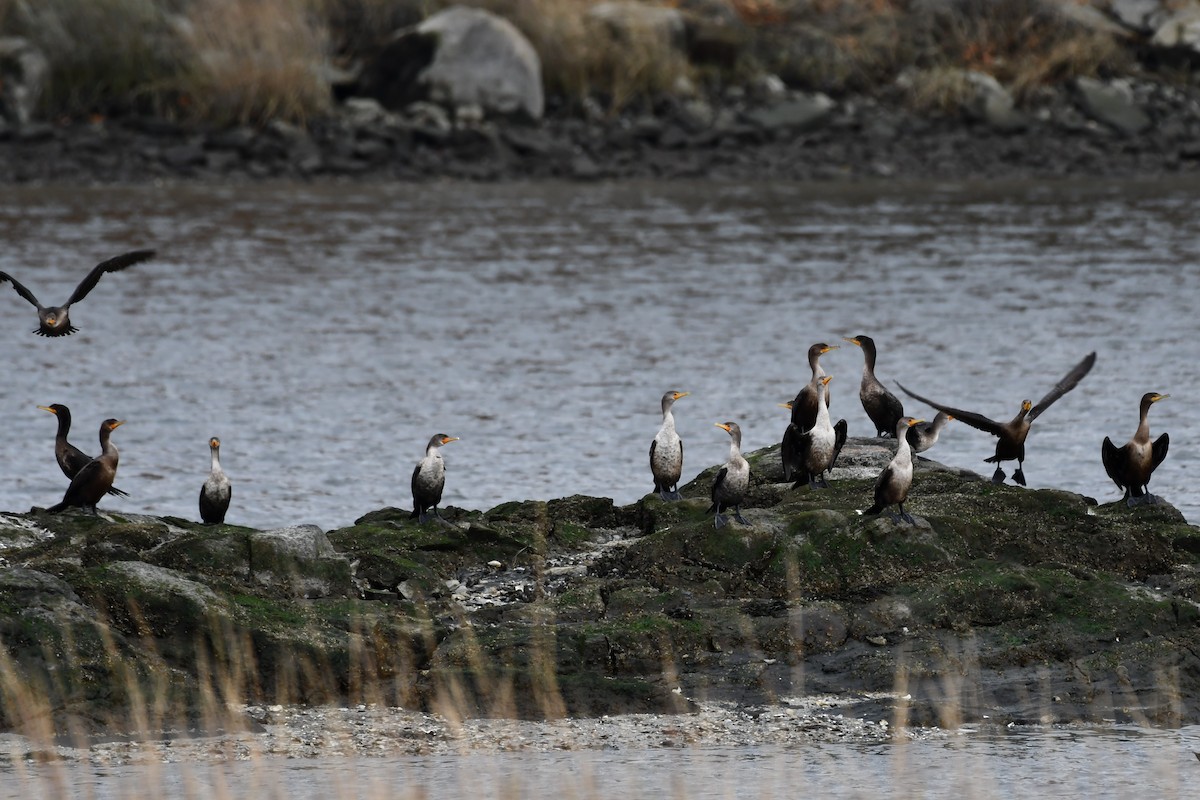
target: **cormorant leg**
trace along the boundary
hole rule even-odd
[[[1016,483],[1022,486],[1026,486],[1026,480],[1023,471],[1023,462],[1018,461],[1018,468],[1013,474],[1013,478]]]
[[[827,489],[831,488],[827,478],[823,473],[820,479],[821,488]]]
[[[658,493],[661,499],[665,501],[670,500],[670,492],[664,487],[658,489]]]
[[[1004,482],[1006,475],[1002,468],[1001,468],[998,463],[996,469],[990,481],[994,484],[1001,484]]]
[[[714,517],[714,527],[717,529],[724,527],[727,523],[725,516],[719,512],[717,512]]]
[[[1157,496],[1147,492],[1146,494],[1147,502],[1152,505],[1156,505],[1160,503],[1161,499]]]
[[[737,522],[743,525],[749,525],[751,524],[748,520],[744,518],[740,512],[740,506],[734,506],[734,517]]]
[[[426,509],[421,509],[418,516],[418,524],[424,524],[429,520],[429,515]]]
[[[900,518],[904,521],[911,525],[915,525],[915,521],[912,516],[905,511],[901,502],[899,505],[900,514]]]
[[[677,489],[670,492],[668,499],[674,501],[678,501],[682,500],[682,495]]]

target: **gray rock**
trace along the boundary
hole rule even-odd
[[[1122,25],[1135,32],[1148,35],[1154,33],[1166,20],[1170,15],[1161,0],[1110,0],[1108,7],[1108,13]]]
[[[505,115],[524,115],[532,119],[540,119],[545,111],[540,59],[529,41],[508,21],[481,9],[453,7],[424,20],[416,29],[420,35],[437,37],[436,51],[430,64],[417,79],[428,88],[430,99],[450,107],[477,105],[487,112]]]
[[[768,132],[789,132],[800,133],[817,129],[826,124],[830,120],[835,102],[823,94],[818,93],[810,95],[796,95],[771,105],[748,112],[746,116],[749,121]]]
[[[1200,7],[1194,6],[1178,12],[1167,18],[1155,32],[1151,41],[1152,45],[1166,49],[1179,49],[1186,50],[1200,57]]]
[[[121,561],[111,563],[109,569],[133,583],[137,584],[145,591],[182,600],[192,605],[194,610],[193,616],[198,616],[216,608],[223,608],[226,603],[205,585],[187,578],[175,571],[139,561]]]
[[[308,597],[351,596],[353,592],[351,569],[348,559],[338,553],[322,529],[312,525],[299,525],[253,533],[249,536],[250,571],[254,582],[261,585],[276,586],[296,596]]]
[[[1127,135],[1136,135],[1149,127],[1151,121],[1147,114],[1136,105],[1128,88],[1118,84],[1110,84],[1089,78],[1078,78],[1075,83],[1079,107],[1091,118]]]
[[[32,119],[49,73],[49,62],[42,52],[25,39],[17,37],[2,37],[0,41],[0,117],[20,125],[28,124]]]
[[[990,75],[976,71],[967,71],[966,81],[973,91],[964,104],[964,109],[969,116],[998,130],[1013,131],[1024,129],[1028,124],[1027,117],[1016,109],[1012,96],[995,78]]]

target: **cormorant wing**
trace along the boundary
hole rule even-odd
[[[728,467],[722,467],[717,474],[712,485],[711,496],[711,500],[715,506],[719,504],[718,497],[718,493],[726,478],[728,471]]]
[[[415,495],[417,491],[418,483],[418,477],[420,473],[421,465],[419,462],[414,468],[412,475],[411,482],[411,487]]]
[[[652,466],[656,450],[657,444],[657,438],[651,441],[649,455],[651,464]]]
[[[970,426],[996,436],[1000,436],[1003,428],[1001,424],[982,415],[936,403],[909,390],[898,381],[896,382],[900,389],[912,397],[952,416]]]
[[[64,306],[69,306],[85,298],[90,291],[94,288],[103,274],[120,270],[152,258],[155,254],[155,250],[136,250],[111,258],[95,266],[77,287]]]
[[[17,280],[6,273],[0,271],[0,283],[7,281],[11,283],[15,291],[23,298],[36,307],[40,309],[41,305],[33,293]]]
[[[1110,438],[1106,436],[1103,441],[1102,446],[1102,460],[1106,473],[1119,489],[1124,489],[1126,488],[1121,469],[1120,449],[1113,444]]]
[[[1096,353],[1092,352],[1078,364],[1048,393],[1031,409],[1026,418],[1030,423],[1058,399],[1074,388],[1082,378],[1086,376],[1095,363]]]
[[[891,481],[893,473],[893,468],[890,463],[880,474],[877,479],[874,489],[874,497],[875,505],[883,507],[887,505],[886,488]]]
[[[1169,436],[1165,431],[1152,445],[1152,463],[1154,468],[1161,464],[1167,454],[1169,446]]]
[[[846,419],[840,419],[834,426],[835,435],[834,452],[829,467],[831,471],[836,464],[838,458],[847,438],[848,432],[848,425]]]

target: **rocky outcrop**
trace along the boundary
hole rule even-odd
[[[1200,720],[1200,534],[1167,504],[1131,509],[1060,491],[996,486],[974,474],[920,460],[908,506],[916,525],[863,516],[875,475],[892,455],[888,440],[850,440],[827,491],[793,490],[783,481],[777,447],[751,454],[753,485],[743,511],[751,524],[716,530],[706,512],[712,468],[683,488],[683,501],[666,504],[653,495],[625,508],[591,496],[507,503],[485,512],[445,509],[449,525],[416,525],[403,509],[383,508],[327,535],[308,525],[267,532],[167,519],[29,514],[0,516],[0,685],[5,694],[3,725],[19,728],[52,718],[61,726],[168,725],[167,716],[147,719],[145,703],[183,719],[204,720],[216,698],[264,703],[371,702],[464,715],[547,716],[686,711],[696,699],[759,705],[814,692],[839,696],[843,713],[868,719],[951,724],[979,718],[1024,722],[1123,719],[1192,723]]]

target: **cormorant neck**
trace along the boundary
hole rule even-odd
[[[865,363],[864,364],[864,371],[874,376],[874,370],[876,363],[876,348],[873,342],[863,341],[861,346],[864,354]]]
[[[1149,440],[1149,432],[1148,413],[1152,403],[1148,398],[1142,400],[1140,407],[1140,413],[1139,424],[1134,438],[1138,440]]]
[[[222,470],[219,460],[219,447],[211,447],[211,471],[215,473],[221,472]]]
[[[64,411],[60,411],[56,414],[57,418],[58,426],[56,438],[66,441],[71,425],[71,418],[69,412]]]
[[[675,431],[675,422],[672,410],[670,406],[664,408],[663,414],[662,429],[671,431]]]

